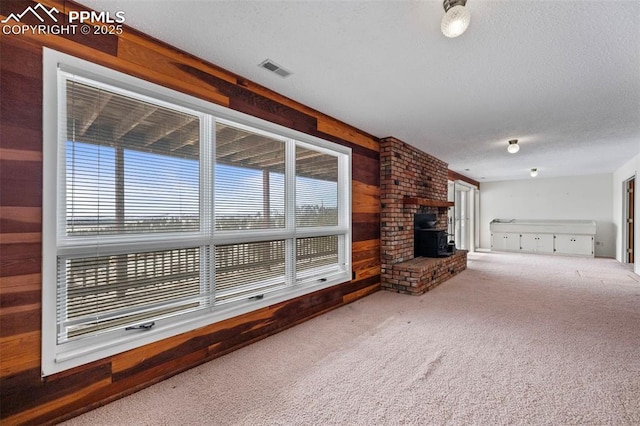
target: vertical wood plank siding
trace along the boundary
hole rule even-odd
[[[380,203],[379,144],[376,138],[283,96],[131,29],[119,36],[0,35],[0,80],[2,92],[0,102],[0,423],[5,424],[37,424],[54,422],[80,413],[143,388],[201,363],[210,360],[376,291],[380,288]],[[353,148],[353,230],[353,262],[356,278],[352,281],[189,332],[76,368],[44,379],[40,377],[42,186],[42,47],[48,47],[264,119]],[[0,19],[36,4],[30,1],[2,1],[0,5]],[[68,14],[68,10],[87,10],[80,5],[66,1],[44,0],[42,4]]]

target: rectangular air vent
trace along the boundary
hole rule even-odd
[[[284,78],[284,77],[288,77],[292,73],[273,61],[269,59],[267,59],[258,65],[262,67]]]

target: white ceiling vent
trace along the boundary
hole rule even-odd
[[[273,61],[269,59],[267,59],[258,65],[282,77],[287,77],[292,74],[292,73],[281,66],[277,64]]]

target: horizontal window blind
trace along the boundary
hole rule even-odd
[[[71,247],[80,242],[99,248],[103,243],[100,236],[146,235],[166,233],[199,232],[201,227],[200,152],[201,119],[198,115],[148,102],[103,85],[90,85],[69,75],[65,80],[65,108],[59,120],[67,124],[62,134],[63,160],[59,165],[59,174],[64,177],[63,189],[65,214],[60,216],[59,228]],[[129,326],[203,308],[210,304],[209,248],[170,249],[132,254],[123,247],[123,253],[109,256],[58,256],[57,293],[58,342],[62,343],[125,328]]]
[[[216,230],[238,230],[283,228],[285,224],[284,172],[285,168],[285,143],[263,135],[224,124],[216,123],[216,133],[215,210]]]
[[[66,101],[68,114],[64,119],[67,123],[65,150],[66,202],[66,215],[61,218],[65,222],[60,225],[68,235],[112,235],[131,233],[199,231],[199,207],[199,117],[155,105],[67,79]]]
[[[210,279],[206,266],[202,267],[202,259],[208,257],[201,247],[153,252],[67,259],[59,258],[58,279],[58,316],[59,332],[58,339],[60,343],[89,335],[93,335],[124,327],[133,323],[145,322],[208,306],[208,294],[202,291],[203,284]]]
[[[286,287],[285,270],[286,263],[285,258],[286,244],[285,240],[215,246],[215,303],[222,303],[259,296]]]
[[[302,227],[325,226],[334,226],[338,224],[338,157],[318,152],[314,150],[296,146],[296,225]]]
[[[332,265],[338,266],[338,258],[339,254],[338,249],[338,236],[321,236],[323,237],[303,238],[296,240],[296,270],[299,272]]]

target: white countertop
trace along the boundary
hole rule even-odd
[[[570,234],[583,234],[592,235],[596,234],[596,225],[595,221],[589,220],[544,220],[510,219],[494,219],[490,224],[490,228],[491,232],[514,232],[537,233]]]

